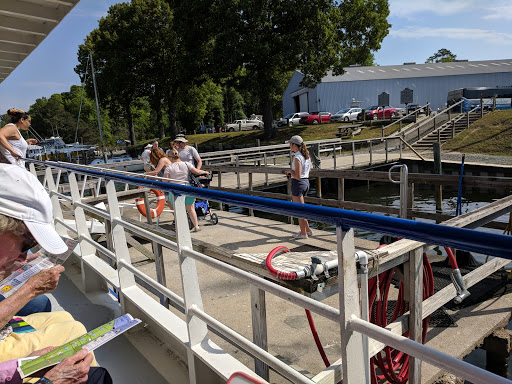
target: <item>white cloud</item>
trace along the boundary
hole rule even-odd
[[[473,40],[485,40],[486,43],[503,44],[512,44],[512,33],[504,33],[481,29],[461,28],[441,28],[419,27],[407,27],[407,28],[395,30],[391,29],[390,32],[390,36],[406,39],[429,38],[435,38]]]
[[[487,5],[476,0],[424,0],[420,1],[402,0],[390,0],[390,13],[392,16],[407,17],[420,13],[426,13],[430,12],[436,14],[445,16],[465,12],[473,12],[478,8],[483,8]]]
[[[483,16],[483,19],[499,19],[512,20],[512,5],[504,5],[502,6],[494,7],[490,9],[485,10],[490,14]]]
[[[424,0],[420,1],[402,0],[390,0],[390,12],[391,16],[410,18],[414,16],[421,16],[430,13],[443,16],[455,15],[465,13],[480,14],[482,19],[497,19],[512,20],[512,6],[509,0],[494,0],[492,7],[488,3],[477,0]]]

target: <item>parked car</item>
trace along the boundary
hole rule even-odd
[[[289,121],[293,127],[299,125],[300,119],[301,117],[306,116],[310,113],[306,112],[299,112],[297,113],[292,113],[285,116],[281,119],[277,121],[277,126],[280,127],[286,126]]]
[[[200,127],[197,133],[201,134],[208,133],[215,133],[215,129],[214,125],[204,125]]]
[[[241,130],[248,130],[259,129],[263,128],[263,123],[261,120],[257,119],[239,119],[241,120],[236,120],[232,123],[230,123],[226,124],[225,129],[230,132]]]
[[[300,124],[314,124],[325,123],[329,123],[332,114],[329,112],[313,112],[309,114],[300,118]]]
[[[385,118],[389,119],[390,118],[394,118],[398,116],[398,112],[397,111],[394,107],[388,106],[382,107],[376,106],[372,106],[366,110],[366,120],[370,120],[373,119],[373,120]]]
[[[337,112],[336,114],[332,115],[330,121],[333,122],[339,122],[343,121],[346,122],[353,121],[357,120],[358,116],[358,114],[363,110],[360,108],[346,108]]]

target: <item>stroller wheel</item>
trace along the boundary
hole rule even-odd
[[[211,215],[211,220],[214,225],[216,225],[218,222],[218,218],[217,214],[213,213]]]

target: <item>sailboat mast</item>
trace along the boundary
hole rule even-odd
[[[103,155],[105,162],[106,165],[108,160],[106,152],[104,149],[103,137],[102,132],[101,121],[100,117],[99,102],[96,83],[94,68],[93,61],[92,52],[90,52],[91,72],[92,72],[93,84],[95,96],[97,114],[99,130],[100,136],[101,150],[103,153]]]

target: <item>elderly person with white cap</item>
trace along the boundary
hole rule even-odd
[[[152,148],[152,146],[151,144],[147,144],[144,148],[144,150],[140,157],[140,159],[144,164],[144,170],[147,172],[151,171],[154,169],[150,161],[150,156]]]
[[[175,138],[174,142],[178,144],[178,148],[179,156],[181,161],[190,163],[193,166],[199,170],[200,170],[202,166],[202,162],[201,158],[199,154],[195,148],[187,145],[188,141],[184,135],[179,135]]]
[[[291,170],[284,171],[291,180],[292,201],[304,204],[304,196],[306,196],[309,190],[309,175],[311,164],[309,153],[307,148],[301,137],[295,134],[287,143],[289,143],[290,149],[295,154],[291,165]],[[299,223],[300,231],[292,237],[299,239],[306,239],[310,236],[312,236],[312,232],[306,219],[299,219]]]
[[[12,164],[0,164],[0,244],[0,271],[8,270],[15,261],[22,262],[26,260],[29,249],[39,244],[48,252],[54,254],[64,253],[68,248],[53,226],[52,203],[43,186],[34,175]],[[86,328],[65,311],[37,313],[21,318],[36,330],[26,333],[13,333],[12,328],[7,325],[0,330],[0,361],[5,362],[0,364],[0,382],[21,383],[21,379],[16,375],[17,359],[26,357],[30,354],[35,356],[48,352],[48,347],[61,345],[86,333]],[[42,271],[33,276],[13,294],[0,303],[0,324],[7,324],[25,304],[37,297],[56,288],[64,267],[59,265]],[[80,351],[46,373],[41,373],[47,378],[37,382],[46,383],[50,382],[59,383],[86,383],[90,364],[94,363],[94,356],[86,351]]]

